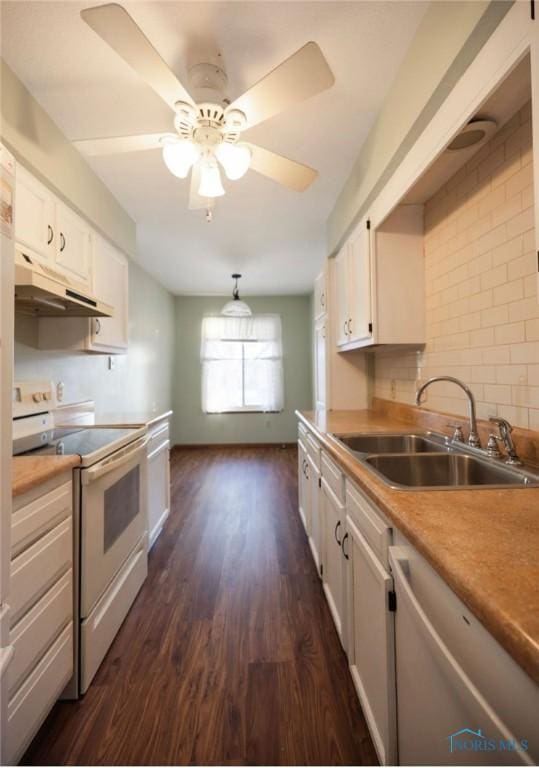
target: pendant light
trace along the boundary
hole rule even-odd
[[[245,302],[240,299],[238,285],[238,281],[243,275],[236,273],[231,276],[236,281],[232,293],[233,299],[225,304],[221,312],[222,315],[232,317],[244,317],[251,316],[252,312],[249,306]]]

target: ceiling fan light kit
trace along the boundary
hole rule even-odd
[[[209,198],[213,198],[221,196],[225,194],[225,190],[223,187],[219,170],[217,163],[214,157],[210,155],[202,158],[200,162],[200,183],[198,193],[201,197]]]
[[[163,157],[165,164],[170,172],[175,176],[183,179],[187,177],[193,165],[199,160],[201,153],[199,147],[189,140],[172,137],[163,139]]]
[[[217,161],[221,164],[228,180],[235,181],[245,176],[249,168],[292,190],[303,191],[316,179],[318,172],[307,166],[253,144],[240,141],[241,133],[290,107],[333,86],[334,77],[318,45],[314,42],[307,43],[231,103],[223,95],[228,81],[225,71],[221,67],[205,63],[195,65],[189,69],[189,87],[204,99],[197,103],[170,69],[127,11],[115,2],[82,10],[81,17],[163,100],[173,111],[174,134],[120,137],[74,142],[87,155],[104,155],[162,147],[164,161],[171,174],[184,179],[191,173],[190,209],[209,209],[214,198],[225,194]]]

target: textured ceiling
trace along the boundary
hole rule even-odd
[[[159,150],[88,160],[91,166],[137,223],[138,261],[174,292],[192,294],[224,293],[230,289],[230,272],[243,271],[243,294],[307,293],[325,255],[325,222],[426,9],[427,2],[128,2],[122,3],[179,77],[187,85],[186,67],[221,54],[228,77],[228,94],[231,100],[309,40],[318,42],[337,79],[334,87],[244,133],[246,139],[317,168],[321,174],[311,188],[299,195],[251,171],[239,182],[224,181],[228,193],[217,201],[212,224],[206,224],[203,212],[187,210],[189,181],[176,179],[165,168]],[[80,18],[79,11],[93,3],[32,1],[2,2],[2,56],[70,140],[171,130],[171,111]]]

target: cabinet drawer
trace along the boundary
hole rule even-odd
[[[344,475],[333,461],[322,451],[321,458],[321,468],[322,476],[326,481],[341,504],[344,504],[345,498]]]
[[[318,469],[320,468],[320,454],[321,452],[319,443],[316,440],[310,433],[307,433],[305,440],[306,450],[309,455]]]
[[[16,557],[21,551],[36,541],[39,537],[58,524],[62,520],[70,516],[72,511],[72,482],[67,482],[38,498],[14,512],[12,516],[11,535],[11,541],[12,557]]]
[[[381,517],[372,503],[368,500],[366,496],[347,482],[346,487],[346,502],[347,512],[354,521],[372,549],[387,570],[389,567],[388,549],[391,543],[392,535],[392,528]]]
[[[149,450],[151,450],[158,444],[167,440],[169,440],[170,436],[169,421],[162,421],[153,425],[148,428],[148,434],[150,441],[150,446]]]
[[[10,634],[10,641],[15,651],[13,660],[8,670],[8,690],[11,697],[60,632],[73,617],[72,569],[68,570],[60,579],[17,624]]]
[[[19,689],[8,705],[7,742],[7,764],[16,764],[47,715],[73,673],[73,628],[71,622],[57,639],[34,670]]]
[[[85,693],[127,614],[147,575],[147,562],[146,541],[144,537],[87,618],[81,624],[81,693]]]
[[[72,521],[70,517],[61,523],[14,559],[11,563],[10,601],[12,609],[11,625],[14,626],[21,617],[52,584],[68,569],[72,561]]]

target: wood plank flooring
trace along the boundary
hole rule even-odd
[[[26,764],[130,765],[157,764],[232,765],[323,765],[376,764],[376,757],[314,565],[297,510],[297,454],[293,447],[174,449],[171,460],[172,513],[149,558],[149,576],[85,697],[78,702],[58,702],[22,760]]]

